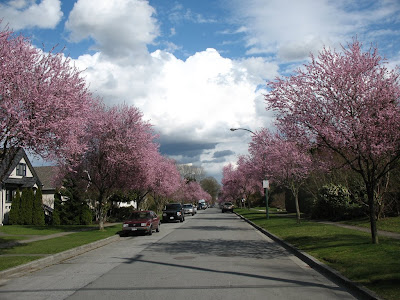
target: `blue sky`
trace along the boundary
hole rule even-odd
[[[289,75],[293,70],[306,62],[310,53],[316,54],[324,46],[337,48],[350,42],[356,36],[367,48],[372,44],[378,46],[379,53],[387,58],[389,67],[393,68],[400,63],[400,0],[369,1],[365,0],[204,0],[200,1],[138,0],[1,0],[0,5],[0,18],[17,32],[29,37],[35,46],[48,50],[56,45],[72,58],[76,66],[81,69],[93,93],[102,97],[107,104],[127,103],[138,107],[160,135],[161,151],[180,162],[204,167],[208,175],[221,179],[222,167],[230,162],[236,162],[238,155],[246,153],[250,135],[245,131],[228,131],[232,127],[245,127],[254,131],[263,127],[273,126],[273,114],[265,110],[264,98],[266,81],[272,80],[277,76]]]

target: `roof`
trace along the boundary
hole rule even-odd
[[[7,150],[6,155],[0,159],[0,178],[1,182],[9,184],[15,184],[22,185],[22,187],[31,187],[36,184],[40,187],[42,184],[26,153],[23,148],[11,148]],[[33,178],[24,177],[19,179],[9,178],[10,175],[23,157],[27,165],[33,176]],[[4,153],[4,149],[2,149],[0,153]]]
[[[56,189],[55,178],[57,176],[58,172],[58,167],[56,166],[41,166],[39,167],[34,167],[35,170],[40,180],[43,185],[42,190],[54,190]]]

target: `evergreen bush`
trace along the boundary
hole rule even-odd
[[[17,189],[12,201],[11,209],[9,215],[9,224],[13,225],[17,225],[22,224],[21,219],[21,195],[19,189]]]
[[[33,225],[37,225],[41,226],[45,225],[45,218],[44,214],[42,197],[42,193],[41,189],[38,189],[36,192],[34,199],[32,223]]]

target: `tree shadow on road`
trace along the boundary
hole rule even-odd
[[[180,254],[203,255],[211,256],[230,257],[256,258],[259,259],[274,258],[288,255],[283,249],[275,244],[264,241],[252,240],[235,240],[213,239],[211,240],[192,240],[155,244],[151,246],[148,250],[158,252],[165,252],[174,255]]]

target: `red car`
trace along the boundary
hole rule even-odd
[[[128,234],[142,232],[149,235],[152,235],[153,231],[160,232],[160,220],[156,213],[152,211],[133,211],[127,220],[123,224],[122,230],[122,234]]]

